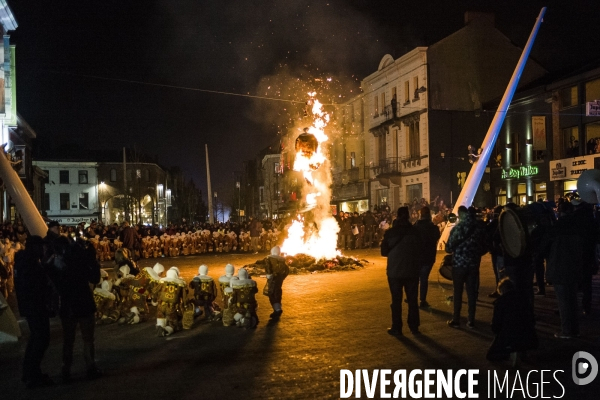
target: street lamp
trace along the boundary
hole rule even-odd
[[[99,202],[98,202],[101,208],[100,211],[100,218],[103,224],[107,223],[106,222],[105,219],[104,208],[105,204],[102,201],[103,195],[105,188],[106,185],[104,181],[101,181],[99,186],[100,188],[100,195]]]
[[[215,219],[218,223],[218,209],[217,196],[217,192],[214,192],[214,199],[215,199],[213,208],[214,208]]]
[[[238,190],[238,224],[241,224],[241,186],[239,181],[236,182],[236,187]]]

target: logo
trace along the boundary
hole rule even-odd
[[[589,353],[582,351],[578,351],[580,352],[575,353],[572,359],[572,377],[575,384],[580,385],[586,385],[592,382],[596,377],[598,373],[598,364],[596,359]]]

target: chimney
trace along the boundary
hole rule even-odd
[[[477,11],[467,11],[464,16],[465,26],[472,22],[476,20],[481,23],[481,22],[490,24],[495,27],[495,17],[494,13],[481,12]]]

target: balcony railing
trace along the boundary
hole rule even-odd
[[[344,184],[354,183],[362,180],[366,180],[370,179],[370,167],[355,167],[332,175],[333,181],[334,186],[338,186]]]
[[[372,167],[373,175],[375,176],[386,173],[400,173],[400,157],[393,157],[379,160],[379,165]]]

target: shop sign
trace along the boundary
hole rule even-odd
[[[49,217],[50,220],[56,221],[60,224],[63,225],[76,225],[82,222],[87,223],[85,224],[90,224],[92,221],[98,219],[95,217]]]
[[[539,174],[539,168],[536,166],[522,166],[518,169],[510,168],[508,171],[504,170],[502,172],[502,179],[518,179],[521,177],[533,176]]]
[[[597,158],[600,162],[600,156],[596,155],[589,155],[578,157],[558,160],[550,161],[549,165],[550,169],[550,181],[561,180],[570,180],[577,179],[585,170],[596,168],[595,164]]]

